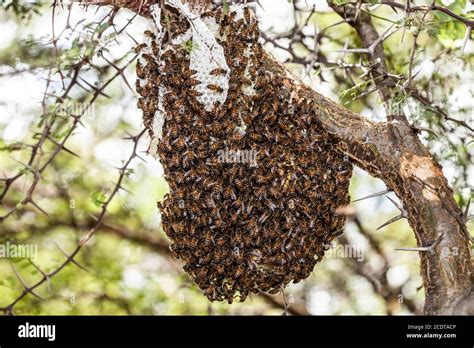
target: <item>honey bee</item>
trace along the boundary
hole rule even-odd
[[[291,130],[291,126],[289,121],[288,119],[284,117],[280,117],[277,122],[278,126],[283,130],[285,131],[289,131]]]
[[[210,248],[215,244],[211,233],[210,232],[206,232],[203,238],[203,243],[205,247]]]
[[[227,24],[221,23],[220,22],[219,35],[222,39],[223,38],[225,34],[227,28],[229,28],[225,25]]]
[[[245,270],[245,269],[242,265],[238,267],[237,268],[234,274],[233,278],[235,279],[239,278],[244,274]]]
[[[235,212],[234,212],[230,214],[230,218],[231,224],[235,225],[235,223],[236,225],[239,219],[239,214],[238,214]]]
[[[195,189],[193,190],[189,193],[189,196],[196,201],[198,201],[201,195],[201,194],[200,190]]]
[[[141,85],[140,80],[136,80],[135,86],[136,90],[140,95],[144,97],[146,96],[148,91],[145,89],[141,87]]]
[[[223,195],[225,199],[230,199],[235,200],[236,197],[235,193],[232,188],[228,186],[224,191]]]
[[[257,142],[261,140],[263,138],[262,135],[256,132],[252,132],[250,135],[250,136],[252,140]]]
[[[167,141],[160,141],[157,146],[157,148],[158,152],[162,154],[166,154],[166,153],[171,151],[173,149]]]
[[[237,178],[234,181],[234,183],[239,190],[243,191],[245,187],[245,185],[243,181],[241,179]]]
[[[190,87],[194,87],[202,83],[200,82],[202,81],[200,81],[196,79],[190,79],[189,81],[188,79],[188,84]]]
[[[190,238],[192,239],[188,240],[188,246],[193,249],[195,249],[198,245],[198,240],[194,238]]]
[[[249,235],[247,234],[243,236],[242,239],[244,246],[247,247],[247,248],[252,246],[252,237]]]
[[[220,122],[216,121],[211,123],[210,128],[212,132],[217,133],[221,131],[222,130],[222,126]]]
[[[185,232],[185,224],[182,222],[177,222],[179,223],[174,223],[172,226],[174,231],[179,234],[181,234]]]
[[[263,187],[258,187],[258,188],[254,190],[254,195],[260,199],[263,199],[266,195],[266,189]]]
[[[179,155],[177,154],[173,154],[170,160],[170,165],[173,167],[179,167],[181,162],[180,159]]]
[[[221,247],[225,245],[227,241],[226,240],[225,238],[221,237],[217,239],[216,244],[219,247]]]
[[[249,232],[251,237],[256,237],[258,234],[258,228],[257,223],[253,220],[251,220],[247,222],[246,228],[248,232]]]
[[[147,47],[147,44],[143,43],[142,43],[138,45],[134,48],[134,52],[136,53],[140,53],[143,49]]]
[[[144,33],[144,35],[150,38],[155,39],[156,37],[156,36],[153,32],[149,30],[145,30]]]
[[[206,11],[208,12],[204,12],[201,16],[201,18],[205,18],[209,17],[212,18],[215,16],[215,12],[213,11]]]
[[[185,178],[183,173],[181,172],[178,172],[174,173],[174,174],[176,182],[180,183],[183,182],[184,182]]]
[[[216,181],[213,185],[213,187],[212,188],[214,193],[218,194],[222,193],[223,189],[223,187],[222,182],[218,181]]]
[[[255,86],[258,90],[262,90],[268,83],[266,79],[262,77],[259,77],[255,82]]]
[[[140,109],[145,110],[146,108],[145,103],[146,103],[144,98],[139,98],[137,102],[137,107]]]
[[[223,265],[219,263],[219,264],[216,265],[216,270],[219,275],[221,275],[225,273],[225,269]]]
[[[154,57],[152,55],[145,53],[141,56],[146,60],[146,61],[149,65],[154,66],[156,65],[156,61]]]
[[[281,196],[281,191],[275,187],[270,187],[269,190],[269,192],[274,198],[279,199]]]
[[[223,88],[217,85],[213,84],[209,84],[208,86],[207,84],[207,89],[208,89],[214,92],[218,93],[222,93],[224,92]]]
[[[215,68],[217,69],[213,69],[209,74],[215,76],[225,75],[227,74],[227,70],[223,68]]]
[[[251,19],[251,15],[250,10],[248,7],[245,7],[244,10],[244,16],[246,23],[250,23]]]
[[[220,149],[221,148],[221,144],[218,142],[214,142],[210,144],[210,151],[213,152],[214,152]]]
[[[151,43],[152,50],[153,56],[154,54],[157,58],[159,55],[159,47],[156,41],[154,39]]]
[[[147,78],[146,77],[146,72],[143,66],[140,62],[141,61],[137,61],[136,66],[136,70],[137,76],[141,79]]]
[[[202,96],[202,93],[199,92],[195,90],[191,89],[186,91],[187,95],[193,97],[197,97]],[[202,105],[198,104],[196,104],[200,106]]]
[[[168,127],[168,133],[171,137],[176,138],[178,137],[179,133],[179,128],[177,123],[170,123]]]
[[[173,74],[168,76],[168,81],[171,85],[180,87],[182,83],[182,77],[177,74]]]
[[[255,178],[255,181],[260,184],[266,183],[268,182],[270,178],[267,176],[261,174],[257,174]]]

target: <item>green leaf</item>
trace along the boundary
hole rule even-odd
[[[103,192],[99,191],[94,191],[96,192],[91,193],[90,197],[92,201],[95,205],[99,207],[106,203],[107,199],[107,195]]]

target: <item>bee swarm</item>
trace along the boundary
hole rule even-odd
[[[316,263],[322,259],[326,247],[343,232],[345,217],[336,213],[337,208],[349,204],[348,190],[352,169],[347,159],[336,150],[337,141],[322,129],[317,119],[314,102],[291,94],[291,87],[273,76],[262,64],[263,47],[258,43],[259,33],[257,21],[247,8],[232,6],[226,15],[219,9],[202,15],[201,19],[211,27],[215,27],[214,34],[217,41],[223,48],[229,70],[224,67],[213,69],[211,75],[228,77],[227,97],[223,103],[216,101],[208,111],[197,99],[203,96],[202,82],[196,79],[197,72],[190,68],[191,51],[201,49],[179,41],[191,27],[188,19],[178,10],[167,7],[166,16],[162,16],[163,38],[147,33],[151,38],[145,64],[137,65],[137,74],[142,82],[137,82],[137,90],[142,96],[138,104],[143,111],[145,124],[156,137],[151,126],[156,115],[162,113],[165,118],[157,149],[171,191],[159,205],[164,230],[170,239],[173,254],[185,262],[184,270],[189,273],[210,300],[244,301],[249,293],[263,291],[275,294],[292,281],[296,283],[310,275]],[[235,163],[219,160],[219,154],[225,151],[251,151],[256,154],[255,163]],[[223,88],[211,82],[206,87],[210,96],[224,92]],[[201,84],[201,93],[195,88]]]

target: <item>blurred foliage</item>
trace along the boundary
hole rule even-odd
[[[34,15],[39,13],[40,7],[42,6],[42,2],[32,2],[20,0],[5,0],[0,3],[0,8],[2,8],[6,11],[9,11],[13,13],[22,20],[29,19]]]

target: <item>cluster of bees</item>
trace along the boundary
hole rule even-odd
[[[212,111],[206,111],[196,98],[199,94],[192,88],[201,82],[192,77],[196,73],[189,68],[190,52],[184,45],[172,45],[173,38],[184,33],[190,26],[184,17],[175,11],[167,10],[167,20],[162,22],[166,32],[162,42],[168,48],[159,56],[152,54],[145,58],[150,64],[137,67],[138,78],[148,77],[146,86],[136,85],[141,97],[138,105],[144,112],[145,125],[149,126],[160,104],[165,117],[162,136],[157,149],[170,190],[163,202],[159,203],[164,231],[171,240],[171,249],[174,255],[185,262],[184,268],[211,301],[244,301],[250,293],[266,292],[277,293],[291,281],[296,282],[308,277],[335,237],[343,232],[345,217],[337,214],[337,208],[349,204],[348,189],[352,168],[347,158],[336,150],[336,141],[322,129],[318,121],[314,101],[292,99],[290,88],[262,65],[263,47],[258,43],[259,33],[257,21],[247,7],[240,19],[235,10],[225,14],[220,9],[201,15],[214,19],[218,25],[217,42],[223,46],[230,71],[216,68],[211,74],[229,74],[228,96],[224,104],[216,103]],[[219,162],[217,152],[224,150],[251,150],[257,153],[256,164]],[[221,87],[210,84],[206,87],[213,93],[221,93]],[[165,91],[160,97],[158,92],[160,86]],[[159,49],[150,50],[158,54]]]

